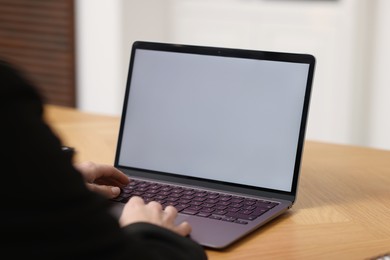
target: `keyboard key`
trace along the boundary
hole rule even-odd
[[[184,209],[184,210],[180,212],[184,214],[194,215],[198,213],[198,211],[189,209]]]
[[[212,213],[200,212],[195,215],[199,216],[204,217],[209,217],[211,214]]]

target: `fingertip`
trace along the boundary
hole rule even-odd
[[[121,191],[119,187],[111,187],[111,191],[113,196],[117,197],[120,193]]]
[[[181,223],[177,226],[177,229],[178,233],[182,235],[183,236],[187,236],[191,233],[192,229],[191,225],[187,222],[185,221]]]
[[[164,211],[174,215],[177,215],[178,211],[177,210],[174,206],[170,205],[169,205],[165,207]]]
[[[186,226],[186,227],[190,232],[192,229],[192,228],[190,224],[186,221],[184,221],[183,220],[182,225]]]
[[[149,207],[155,209],[159,211],[162,211],[163,210],[163,206],[161,205],[162,204],[156,201],[151,201],[146,205]]]
[[[142,198],[138,196],[134,196],[130,198],[129,203],[130,201],[134,203],[135,202],[136,203],[140,203],[144,204],[144,202],[143,198]]]

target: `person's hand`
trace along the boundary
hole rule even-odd
[[[92,162],[83,162],[74,164],[75,168],[82,174],[86,182],[87,187],[91,190],[100,193],[109,198],[113,198],[117,197],[120,193],[120,188],[126,186],[130,182],[129,178],[125,174],[114,167],[110,165],[99,164]]]
[[[160,226],[168,229],[175,232],[180,235],[187,236],[191,231],[191,227],[188,222],[183,222],[178,225],[174,223],[178,213],[176,209],[172,206],[167,206],[163,211],[161,203],[156,202],[152,201],[147,204],[144,203],[143,199],[137,196],[134,196],[127,202],[124,208],[121,216],[119,220],[120,225],[125,226],[137,222],[146,222]]]

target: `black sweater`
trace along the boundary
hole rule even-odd
[[[1,212],[0,233],[2,238],[0,259],[20,259],[30,257],[37,259],[178,259],[206,259],[207,257],[202,247],[193,241],[163,228],[147,223],[137,223],[121,228],[116,219],[109,214],[109,205],[107,199],[88,190],[80,173],[74,168],[70,159],[61,150],[61,141],[44,120],[43,101],[36,89],[21,73],[5,62],[0,60],[0,115],[1,125],[0,129],[1,147],[0,151],[1,173]]]

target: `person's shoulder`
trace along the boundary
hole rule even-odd
[[[0,72],[2,76],[3,79],[5,75],[6,76],[9,76],[22,78],[27,81],[29,81],[27,74],[25,70],[20,64],[16,63],[4,58],[0,57]]]
[[[7,60],[0,58],[0,73],[6,73],[15,72],[17,70],[14,65],[7,61]]]
[[[0,78],[2,82],[2,83],[10,81],[14,81],[22,79],[27,80],[27,77],[26,77],[24,72],[18,65],[0,57]]]
[[[14,100],[16,99],[23,103],[27,98],[38,102],[38,104],[42,103],[43,97],[34,83],[27,75],[25,71],[18,65],[0,57],[0,82],[1,86],[0,90],[2,101],[8,101],[3,105],[9,105],[10,99]]]

